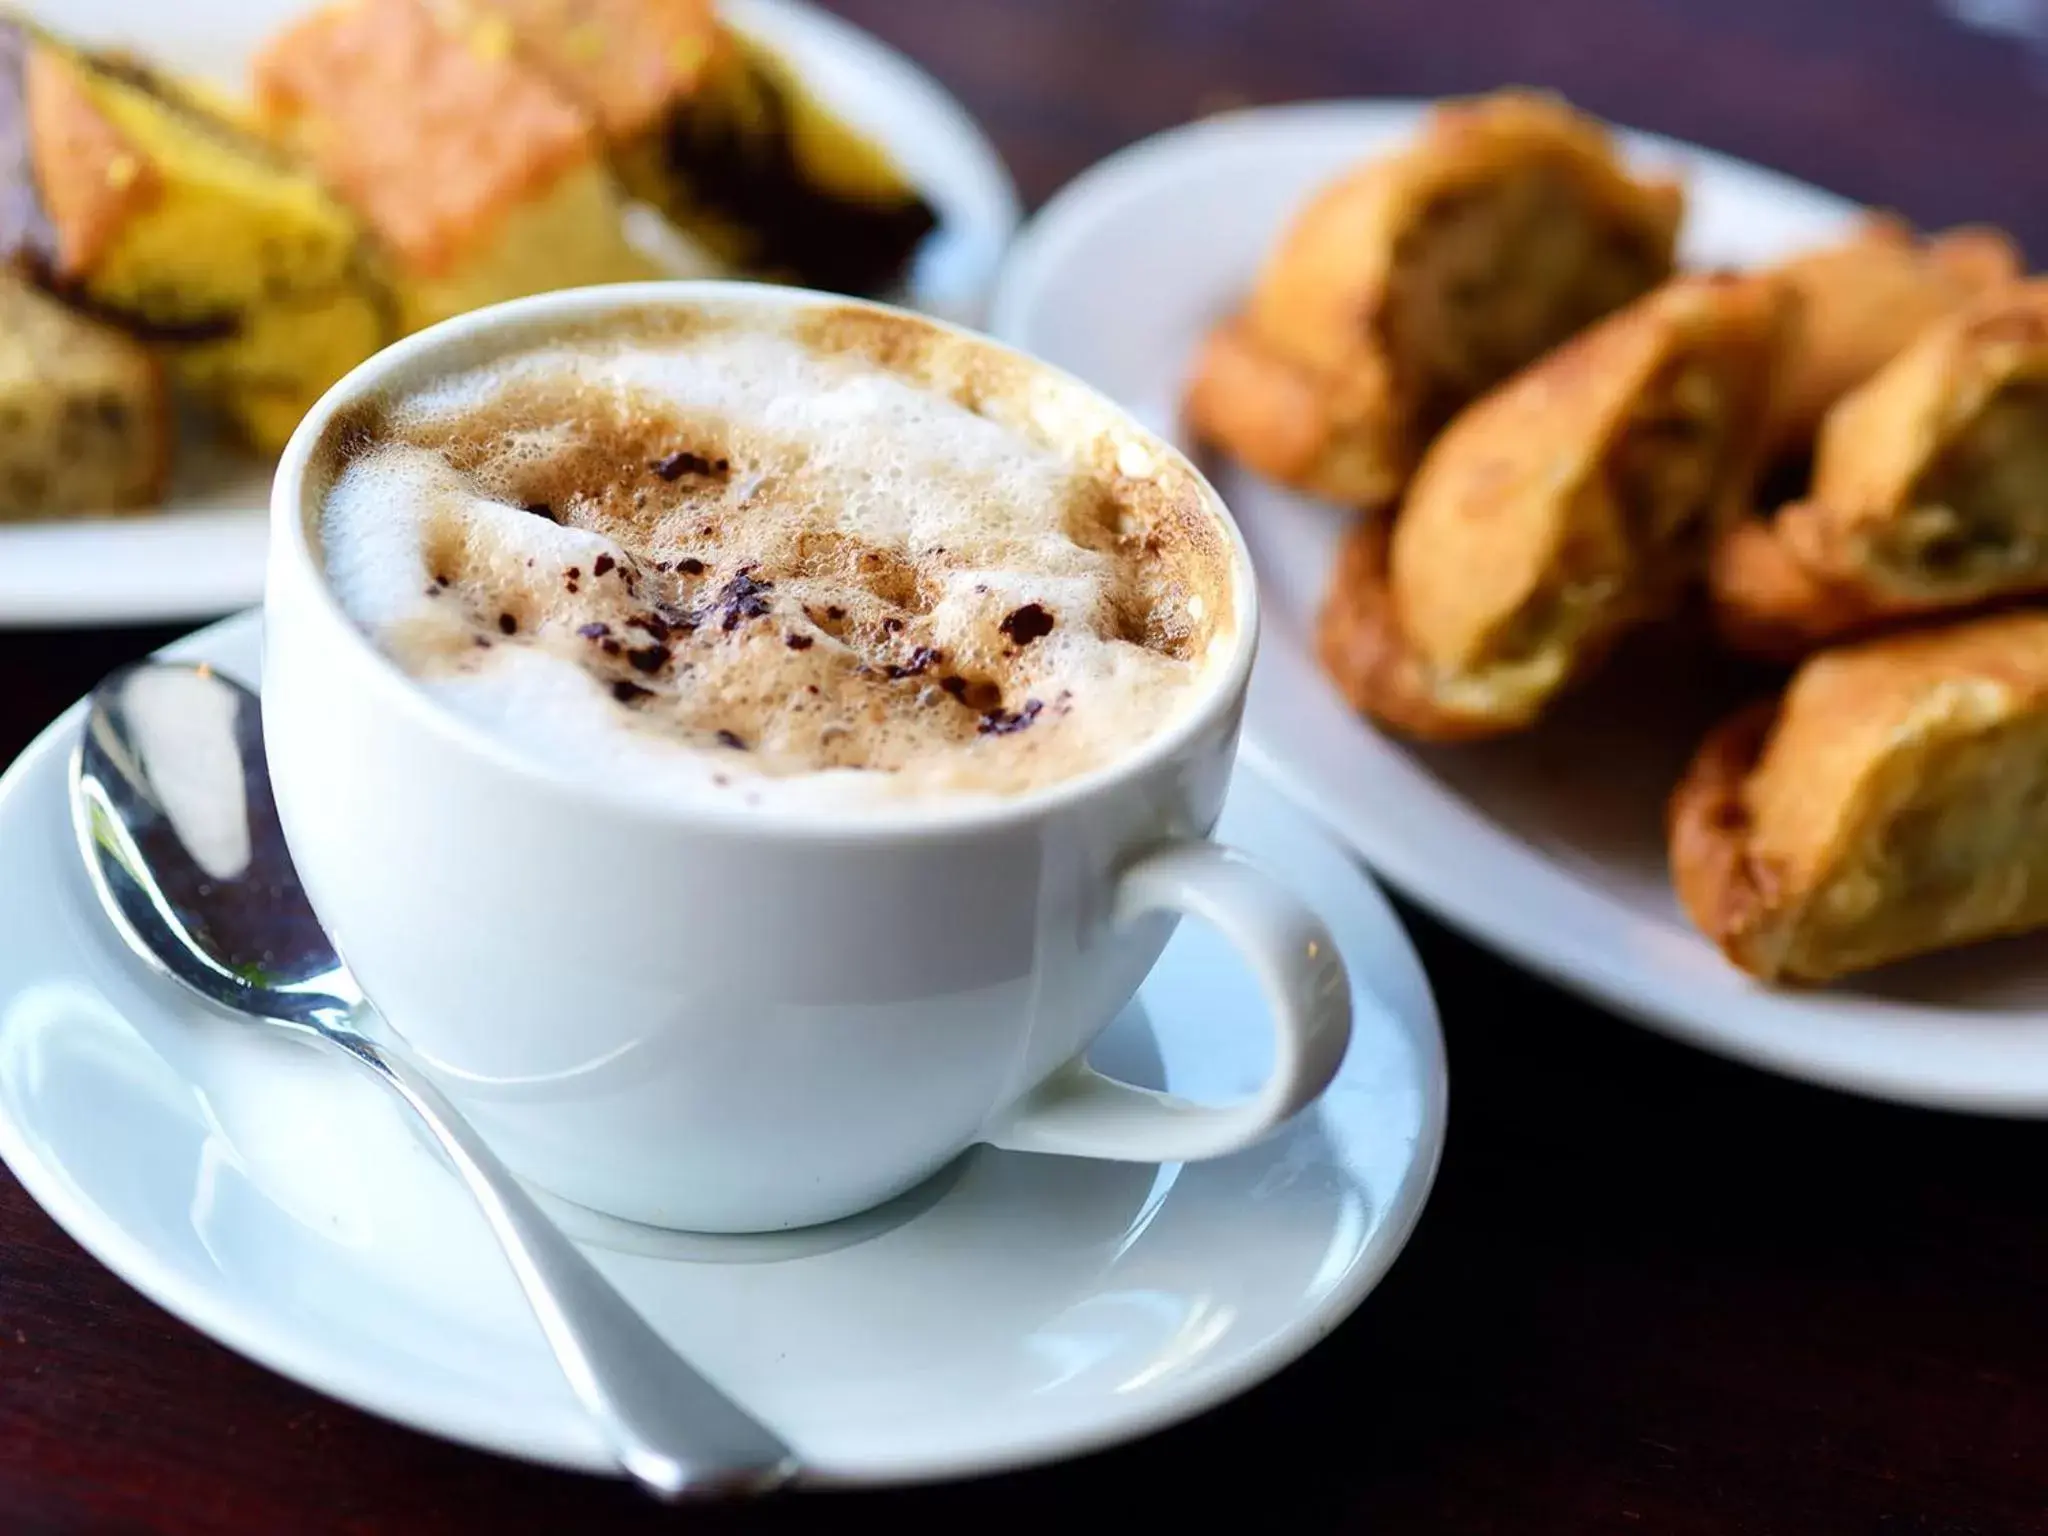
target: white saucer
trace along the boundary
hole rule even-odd
[[[747,1239],[688,1238],[553,1207],[634,1303],[728,1390],[773,1423],[829,1482],[876,1483],[986,1472],[1098,1448],[1186,1418],[1269,1375],[1328,1334],[1364,1297],[1402,1249],[1426,1197],[1444,1138],[1447,1078],[1425,975],[1389,907],[1343,850],[1248,775],[1234,789],[1220,834],[1287,875],[1328,921],[1357,979],[1355,1037],[1337,1080],[1321,1102],[1256,1150],[1207,1164],[1155,1167],[978,1151],[889,1210],[810,1233]],[[66,822],[65,772],[80,713],[75,708],[33,744],[0,784],[0,1154],[26,1188],[85,1248],[148,1296],[225,1344],[320,1391],[433,1434],[548,1463],[609,1472],[606,1454],[564,1387],[479,1218],[380,1091],[344,1064],[201,1012],[124,953],[95,910]],[[1204,1098],[1237,1094],[1264,1077],[1268,1047],[1255,985],[1220,942],[1188,925],[1095,1056],[1117,1074]],[[257,625],[243,616],[173,647],[248,679],[256,674]]]
[[[205,443],[197,433],[183,432],[171,495],[164,509],[147,515],[0,525],[0,627],[62,626],[210,617],[254,604],[261,598],[270,463]],[[922,69],[866,32],[802,0],[722,0],[721,10],[737,25],[777,47],[824,97],[885,144],[940,212],[940,229],[920,252],[905,301],[918,309],[971,325],[981,318],[990,285],[1021,212],[1017,192],[996,150],[958,102]],[[131,47],[170,68],[241,90],[246,59],[265,38],[308,9],[310,0],[179,0],[174,4],[138,4],[133,0],[27,0],[25,9],[87,44]]]
[[[1608,1006],[1693,1043],[1795,1076],[1901,1101],[1988,1111],[2048,1114],[2048,945],[2023,941],[1941,956],[1820,993],[1770,992],[1728,967],[1688,925],[1669,890],[1662,837],[1662,801],[1719,703],[1655,676],[1624,703],[1614,682],[1535,736],[1476,748],[1421,751],[1378,734],[1346,708],[1315,666],[1308,637],[1345,516],[1214,459],[1208,465],[1260,562],[1265,630],[1246,725],[1250,758],[1362,851],[1380,872],[1453,924]],[[1061,191],[1020,235],[991,304],[994,332],[1107,390],[1158,430],[1185,443],[1176,410],[1188,363],[1207,326],[1239,300],[1276,232],[1312,189],[1341,169],[1414,131],[1421,104],[1350,102],[1237,113],[1164,134],[1110,157]],[[1839,232],[1853,205],[1768,171],[1672,141],[1627,134],[1634,158],[1682,167],[1692,190],[1683,252],[1695,264],[1753,265]]]

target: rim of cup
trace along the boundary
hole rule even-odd
[[[747,280],[676,280],[603,285],[546,292],[466,312],[397,341],[358,365],[328,389],[303,418],[280,457],[270,503],[271,578],[266,587],[265,626],[271,625],[278,561],[295,564],[318,617],[386,707],[451,741],[500,773],[613,812],[739,834],[852,840],[977,833],[1017,826],[1094,796],[1171,758],[1238,706],[1251,675],[1260,618],[1252,559],[1222,496],[1187,456],[1097,389],[1061,369],[966,327],[890,304]],[[638,785],[549,764],[436,702],[342,608],[327,580],[307,501],[317,451],[335,415],[363,401],[451,369],[477,366],[507,352],[545,340],[552,329],[631,311],[676,308],[864,309],[922,324],[1028,366],[1121,420],[1150,451],[1188,470],[1226,537],[1235,621],[1228,655],[1210,661],[1197,697],[1162,729],[1106,763],[1030,792],[1001,796],[937,796],[851,801],[835,807],[753,805],[685,800]]]

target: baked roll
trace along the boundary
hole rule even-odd
[[[1906,348],[1922,330],[1986,293],[2023,277],[2022,261],[2010,238],[1993,227],[1962,227],[1922,240],[1906,222],[1885,213],[1868,216],[1847,240],[1794,257],[1774,270],[1798,300],[1773,391],[1767,443],[1774,454],[1795,451],[1811,443],[1827,410]]]
[[[1556,99],[1522,90],[1438,107],[1413,145],[1354,170],[1325,189],[1301,213],[1266,262],[1244,310],[1215,330],[1199,358],[1186,400],[1188,424],[1205,440],[1277,480],[1362,509],[1394,500],[1432,436],[1471,400],[1580,330],[1645,293],[1670,276],[1683,199],[1675,183],[1634,178],[1623,168],[1605,128]]]
[[[1717,622],[1731,645],[1754,653],[1794,655],[1845,635],[2048,589],[2048,280],[2008,286],[1934,326],[1828,414],[1819,439],[1810,494],[1768,523],[1744,527],[1713,562],[1712,583]]]
[[[434,0],[339,0],[303,18],[271,40],[254,63],[252,89],[269,131],[299,150],[370,228],[385,262],[408,331],[492,303],[551,289],[662,276],[661,268],[629,242],[624,228],[624,197],[609,170],[595,126],[575,102],[517,56],[503,21]]]
[[[1833,642],[1863,637],[1896,625],[1900,619],[1854,588],[1825,581],[1801,563],[1778,537],[1770,521],[1752,516],[1738,520],[1718,539],[1710,556],[1708,578],[1713,624],[1723,644],[1733,652],[1759,660],[1791,663]]]
[[[1820,982],[1917,954],[2048,925],[2048,613],[2017,613],[1863,643],[1815,656],[1796,674],[1781,702],[1744,711],[1711,733],[1672,798],[1669,823],[1671,872],[1683,904],[1698,927],[1741,968],[1769,981]]]
[[[1668,612],[1701,571],[1712,541],[1746,506],[1758,460],[1772,359],[1787,305],[1776,284],[1756,278],[1679,278],[1570,342],[1468,407],[1430,449],[1390,530],[1375,520],[1353,530],[1319,621],[1319,649],[1328,672],[1355,706],[1406,735],[1460,740],[1529,726],[1562,689],[1592,668],[1623,632]]]
[[[259,450],[279,449],[309,405],[334,381],[395,334],[389,298],[371,272],[360,224],[304,167],[281,153],[210,92],[126,59],[83,52],[18,19],[0,17],[0,253],[72,304],[125,330],[157,351],[177,384]]]

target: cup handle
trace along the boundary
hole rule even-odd
[[[1316,1098],[1333,1078],[1347,1046],[1351,1022],[1350,987],[1344,965],[1324,924],[1280,884],[1232,850],[1204,840],[1171,844],[1146,855],[1121,876],[1115,895],[1112,920],[1119,925],[1156,912],[1177,912],[1207,921],[1232,943],[1256,972],[1271,1014],[1277,1047],[1272,1072],[1259,1091],[1235,1103],[1210,1106],[1109,1078],[1078,1059],[1058,1069],[1009,1110],[982,1140],[1003,1149],[1141,1162],[1189,1161],[1221,1156],[1249,1146]]]

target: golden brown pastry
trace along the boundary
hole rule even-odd
[[[1714,626],[1724,644],[1736,653],[1761,660],[1794,662],[1834,641],[1860,637],[1895,625],[1899,618],[1876,608],[1855,589],[1826,582],[1802,564],[1776,535],[1771,522],[1749,516],[1735,523],[1717,542],[1710,557],[1708,578]]]
[[[1783,330],[1785,295],[1769,280],[1695,276],[1676,280],[1581,335],[1476,402],[1432,446],[1389,533],[1372,523],[1353,531],[1320,620],[1319,647],[1326,668],[1355,706],[1404,733],[1438,740],[1496,734],[1528,726],[1564,687],[1592,667],[1622,633],[1667,611],[1701,570],[1713,537],[1741,514],[1754,479],[1773,351]]]
[[[1809,445],[1827,409],[1901,352],[1923,329],[1989,291],[2022,278],[2023,270],[2017,249],[2003,231],[1981,226],[1962,227],[1921,241],[1903,220],[1883,213],[1868,216],[1847,240],[1797,256],[1774,269],[1799,300],[1774,389],[1768,443],[1772,452],[1786,452]]]
[[[1365,164],[1325,189],[1302,211],[1267,261],[1243,312],[1216,329],[1197,363],[1185,407],[1196,434],[1266,474],[1341,503],[1374,508],[1396,497],[1430,438],[1465,404],[1584,327],[1643,294],[1670,275],[1683,198],[1676,184],[1634,178],[1623,168],[1603,127],[1552,96],[1505,90],[1484,98],[1440,106],[1410,148]]]
[[[1388,581],[1389,518],[1368,514],[1354,523],[1341,544],[1317,630],[1317,649],[1325,670],[1354,708],[1401,735],[1425,741],[1454,742],[1482,739],[1515,728],[1493,709],[1469,706],[1438,693],[1429,670],[1404,636]]]
[[[1743,526],[1714,558],[1712,580],[1717,622],[1731,645],[1756,654],[1795,655],[1840,636],[2048,589],[2048,280],[2008,286],[1934,326],[1870,380],[1839,402],[1823,424],[1809,497],[1782,510],[1772,523]]]
[[[1916,954],[2048,925],[2048,613],[2019,613],[1865,643],[1816,656],[1797,673],[1781,703],[1747,709],[1711,733],[1672,799],[1669,858],[1678,893],[1694,921],[1737,965],[1766,980],[1819,982]]]

